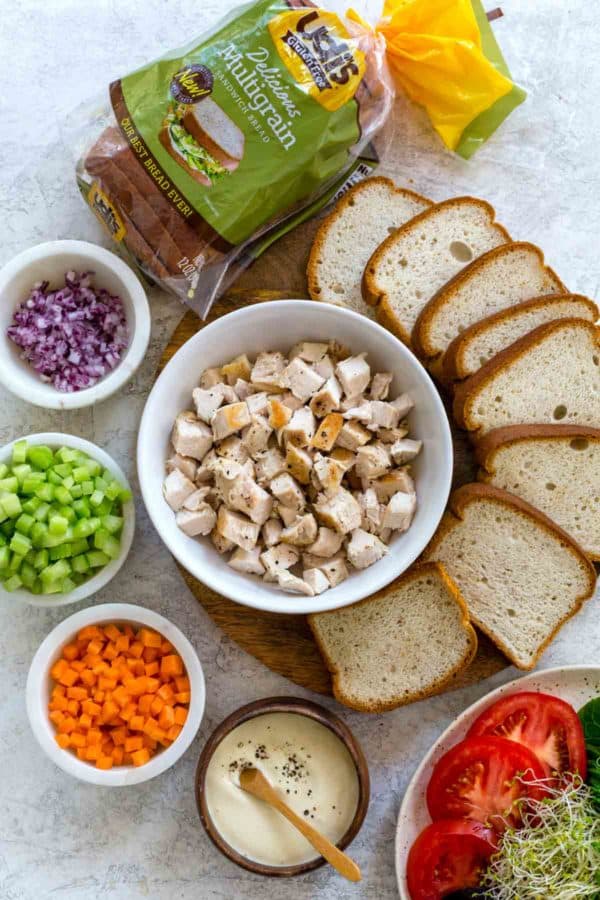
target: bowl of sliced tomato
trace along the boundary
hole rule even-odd
[[[400,810],[396,838],[396,869],[401,900],[434,900],[485,897],[491,900],[518,896],[524,900],[536,897],[550,898],[600,896],[600,884],[597,880],[600,869],[600,667],[574,666],[535,673],[500,687],[467,709],[442,735],[423,760],[409,784]],[[562,878],[577,886],[574,893],[565,893]]]

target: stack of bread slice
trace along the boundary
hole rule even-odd
[[[473,654],[467,624],[472,623],[495,643],[517,668],[531,669],[563,623],[595,592],[596,575],[592,560],[600,561],[600,338],[598,306],[587,297],[570,293],[533,243],[512,240],[488,203],[468,196],[433,204],[421,197],[422,207],[409,218],[410,204],[396,199],[403,212],[386,216],[380,205],[399,191],[393,185],[365,182],[351,190],[320,228],[309,265],[310,297],[347,305],[378,320],[412,348],[451,397],[454,422],[469,434],[479,466],[478,481],[454,491],[441,524],[418,564],[390,587],[356,606],[311,617],[310,624],[334,682],[334,691],[339,700],[358,709],[382,710],[444,690],[470,662]],[[336,268],[336,258],[353,261]]]

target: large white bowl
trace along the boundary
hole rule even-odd
[[[88,406],[107,398],[124,385],[132,376],[144,358],[150,335],[150,310],[145,292],[139,280],[126,263],[113,253],[92,243],[73,240],[62,240],[44,243],[25,250],[6,264],[0,272],[0,382],[15,395],[29,403],[46,408],[59,409],[70,409]],[[65,273],[72,270],[77,272],[94,271],[94,284],[121,298],[129,331],[129,343],[116,367],[92,387],[69,393],[59,392],[53,385],[43,382],[30,364],[21,358],[21,350],[7,336],[7,330],[12,323],[14,311],[29,295],[36,282],[49,281],[51,290],[63,286]]]
[[[67,594],[34,594],[23,588],[8,593],[0,582],[0,600],[9,604],[17,601],[48,608],[66,605],[78,602],[94,594],[112,580],[121,568],[130,551],[135,529],[135,507],[132,499],[123,504],[123,514],[124,521],[120,542],[120,555],[102,568],[96,574]],[[0,463],[9,463],[12,456],[13,445],[20,440],[25,440],[31,445],[46,445],[55,450],[64,446],[83,452],[109,470],[125,489],[131,490],[129,483],[121,468],[106,452],[92,442],[72,435],[60,433],[38,433],[17,438],[0,449]]]
[[[54,628],[41,644],[32,661],[27,680],[26,693],[27,712],[31,727],[38,742],[49,758],[64,771],[82,781],[103,786],[118,787],[136,784],[149,780],[170,768],[186,751],[199,729],[205,708],[205,684],[202,666],[192,645],[177,627],[162,616],[150,610],[131,604],[110,603],[87,608],[72,615]],[[108,770],[97,769],[92,763],[81,760],[69,750],[64,750],[56,744],[54,724],[49,719],[48,706],[51,684],[50,670],[61,654],[62,648],[74,638],[78,631],[89,625],[100,625],[110,623],[148,626],[163,635],[175,648],[183,660],[190,682],[191,697],[187,719],[177,739],[143,766],[118,766]]]
[[[176,559],[193,575],[215,591],[249,607],[281,613],[309,613],[344,607],[372,594],[403,573],[420,554],[435,531],[447,502],[452,477],[452,444],[448,420],[438,392],[416,357],[389,332],[369,319],[347,309],[318,302],[289,300],[253,305],[220,318],[194,335],[176,354],[162,372],[148,398],[139,429],[137,456],[141,492],[153,524]],[[290,595],[258,578],[235,572],[207,539],[191,539],[176,526],[174,514],[163,498],[162,489],[171,430],[177,413],[192,407],[192,392],[205,368],[222,364],[244,352],[253,358],[259,351],[274,350],[288,351],[297,341],[336,339],[357,353],[366,351],[372,370],[393,372],[392,394],[408,391],[416,403],[410,415],[411,435],[424,441],[424,449],[413,465],[419,506],[409,531],[392,539],[388,555],[367,570],[356,572],[340,585],[315,597]]]

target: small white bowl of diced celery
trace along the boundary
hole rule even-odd
[[[121,469],[107,453],[93,443],[74,436],[58,433],[42,433],[15,440],[0,450],[0,597],[42,606],[64,605],[82,600],[106,585],[120,569],[131,547],[135,525],[135,514],[130,487]]]

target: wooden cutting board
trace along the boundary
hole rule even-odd
[[[186,584],[216,624],[241,647],[271,669],[295,683],[321,694],[331,694],[331,680],[318,652],[304,615],[282,615],[254,610],[237,604],[212,591],[179,566]],[[308,222],[280,240],[236,282],[236,287],[216,303],[207,321],[203,322],[190,312],[186,313],[173,334],[160,362],[159,372],[183,344],[210,321],[249,303],[288,298],[303,298],[307,297],[304,273],[309,248],[318,223]],[[507,661],[484,635],[479,635],[479,649],[473,664],[453,682],[452,689],[478,682],[507,666]],[[454,486],[473,480],[475,467],[467,439],[457,431],[454,435],[455,465]]]

